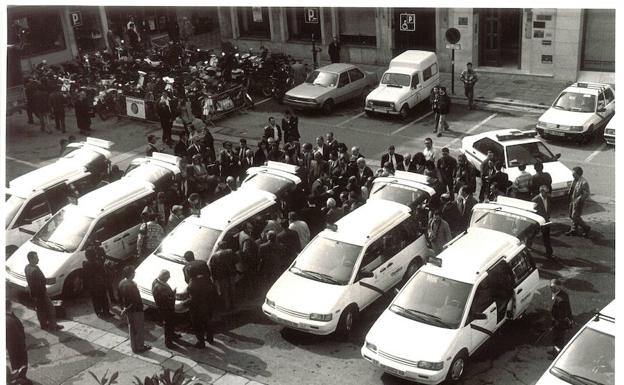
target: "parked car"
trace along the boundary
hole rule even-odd
[[[558,137],[567,139],[571,139],[581,142],[589,142],[597,132],[604,128],[615,112],[615,97],[613,88],[607,84],[580,82],[573,84],[562,91],[550,108],[540,116],[536,125],[537,132],[545,139]]]
[[[379,86],[367,95],[365,103],[365,112],[370,116],[376,113],[398,115],[402,118],[406,118],[410,110],[424,100],[428,100],[431,93],[432,88],[440,83],[440,77],[437,57],[435,53],[427,51],[408,50],[391,60],[388,70],[383,74]]]
[[[317,69],[310,73],[304,83],[297,86],[287,92],[284,97],[284,103],[298,109],[310,109],[319,110],[330,115],[336,105],[358,98],[364,100],[368,94],[378,83],[377,75],[373,72],[365,72],[353,64],[335,63]]]
[[[615,145],[616,130],[615,117],[613,117],[606,126],[605,128],[604,135],[604,139],[607,144],[611,145]]]

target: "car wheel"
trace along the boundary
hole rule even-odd
[[[421,257],[416,257],[415,259],[410,262],[406,270],[403,280],[403,284],[407,283],[408,280],[422,267],[423,263]]]
[[[357,311],[354,305],[350,305],[343,311],[341,315],[337,326],[336,333],[337,337],[344,340],[348,337],[352,330],[357,316]]]
[[[451,364],[447,376],[447,382],[451,384],[457,383],[461,378],[463,374],[467,358],[465,351],[461,351],[456,355]]]
[[[5,259],[8,259],[18,248],[17,246],[13,245],[8,245],[10,246],[6,246],[5,251]]]
[[[268,97],[270,97],[272,94],[272,87],[269,85],[265,85],[267,86],[262,87],[261,91],[263,96]]]
[[[65,299],[72,299],[78,297],[84,289],[84,280],[82,270],[78,270],[73,272],[66,278],[64,283],[62,292]]]
[[[322,106],[322,110],[325,115],[330,115],[332,112],[334,107],[334,103],[331,99],[326,101],[325,102]]]
[[[403,121],[404,120],[408,117],[409,113],[409,108],[407,104],[406,104],[402,106],[399,112],[400,117]]]

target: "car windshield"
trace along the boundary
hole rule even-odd
[[[588,93],[572,92],[563,92],[558,98],[554,104],[554,108],[569,111],[589,113],[595,112],[596,96]]]
[[[418,271],[392,303],[389,310],[402,316],[429,324],[445,328],[456,329],[460,326],[466,303],[472,288],[471,284],[461,282],[439,276],[422,271]]]
[[[69,205],[62,209],[49,220],[32,238],[32,242],[43,247],[54,250],[66,252],[73,252],[78,248],[89,229],[94,219],[80,213],[77,206],[73,205]]]
[[[8,227],[24,203],[26,198],[21,198],[10,194],[6,194],[5,209],[5,227],[8,228]]]
[[[410,86],[410,76],[405,74],[391,73],[385,73],[382,78],[381,84],[395,86]]]
[[[614,336],[586,327],[585,327],[558,357],[550,371],[555,376],[571,383],[590,384],[615,385],[615,340]]]
[[[334,240],[319,236],[314,239],[299,255],[293,265],[289,270],[290,272],[312,279],[327,283],[339,285],[346,285],[350,280],[355,264],[362,249],[360,246]]]
[[[338,75],[334,73],[324,72],[316,70],[311,73],[308,76],[305,82],[315,85],[319,85],[325,87],[335,87],[338,79]]]
[[[187,220],[180,223],[162,242],[155,252],[158,257],[180,263],[186,263],[183,257],[186,251],[192,251],[197,259],[206,261],[210,257],[215,244],[222,231],[198,225]]]
[[[370,198],[375,199],[379,199],[391,201],[403,204],[412,208],[415,208],[429,199],[429,194],[424,191],[409,187],[396,184],[384,183],[375,183],[372,188]]]
[[[488,229],[506,233],[515,237],[524,242],[532,237],[539,228],[539,224],[535,221],[523,216],[495,209],[474,209],[472,215],[470,227],[476,227]]]
[[[289,188],[294,185],[294,182],[284,177],[269,173],[265,172],[260,172],[249,176],[246,178],[241,187],[245,187],[250,186],[260,190],[267,191],[272,193],[276,195],[279,195]]]
[[[539,142],[532,142],[515,145],[511,145],[506,148],[508,164],[506,165],[509,167],[516,167],[520,164],[533,165],[539,162],[544,163],[557,161],[557,159],[543,143],[538,141]]]

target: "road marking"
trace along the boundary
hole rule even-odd
[[[462,137],[473,132],[494,118],[498,115],[497,113],[493,113],[493,114],[489,116],[481,121],[464,133],[465,134],[461,137],[456,138],[448,144],[448,147],[450,147],[454,144],[460,141],[461,141]]]
[[[262,104],[272,99],[273,98],[269,97],[267,98],[262,100],[258,102],[255,102],[254,105],[255,106]]]
[[[40,166],[41,165],[37,164],[22,160],[18,159],[8,156],[6,156],[6,159],[9,160],[19,163],[35,168],[39,168]]]
[[[398,133],[412,125],[424,119],[433,114],[433,111],[430,111],[424,115],[405,125],[394,131],[391,135],[394,135]]]
[[[348,119],[337,124],[336,123],[336,127],[340,127],[347,123],[360,117],[364,115],[365,113],[364,111]]]
[[[589,163],[593,158],[603,151],[607,146],[606,142],[605,144],[604,142],[602,145],[597,148],[599,149],[597,149],[584,160],[585,163]]]

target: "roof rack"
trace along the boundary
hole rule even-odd
[[[602,90],[606,89],[609,86],[606,84],[591,82],[577,82],[573,84],[572,83],[572,87],[593,89]]]
[[[536,130],[521,131],[517,130],[513,130],[505,134],[497,134],[496,137],[499,141],[515,140],[519,139],[528,138],[534,138],[537,134]]]
[[[615,318],[599,312],[598,310],[595,315],[593,320],[596,322],[602,319],[606,321],[612,322],[615,323]]]

